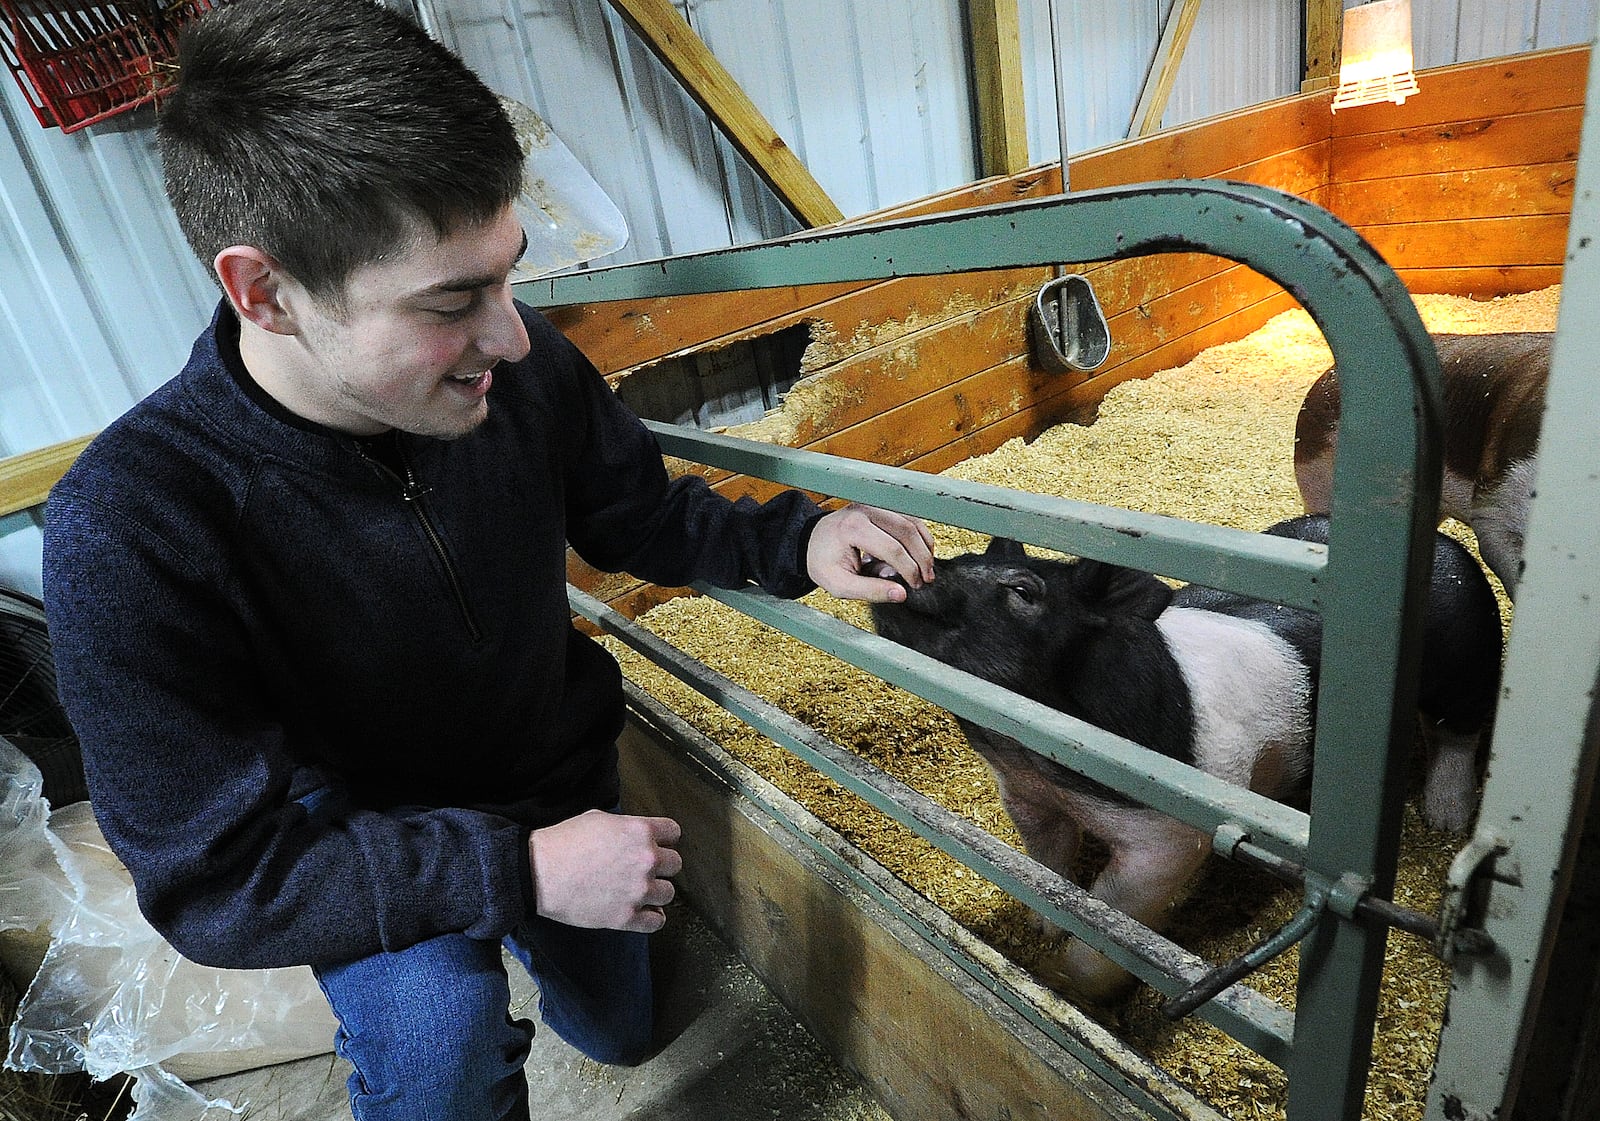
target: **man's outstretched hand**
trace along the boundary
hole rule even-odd
[[[916,587],[933,579],[932,536],[922,519],[874,507],[852,504],[824,516],[814,527],[806,553],[807,574],[821,588],[840,598],[882,602],[899,602],[905,599],[907,587]],[[888,577],[892,571],[903,583]]]

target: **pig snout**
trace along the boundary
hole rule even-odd
[[[863,575],[893,581],[909,588],[905,580],[888,562],[865,556],[860,570]]]
[[[871,604],[873,623],[879,634],[957,668],[1020,691],[1025,690],[1030,650],[1037,652],[1041,638],[1034,630],[1045,592],[1042,581],[1030,573],[961,559],[935,561],[934,580],[908,589],[904,602]]]

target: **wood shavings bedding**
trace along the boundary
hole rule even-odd
[[[1306,389],[1332,357],[1306,312],[1282,313],[1243,340],[1210,348],[1185,365],[1110,391],[1093,425],[1061,425],[1026,443],[1019,438],[947,470],[948,476],[1253,530],[1301,511],[1292,468],[1294,419]],[[659,606],[640,618],[650,629],[1010,844],[1021,846],[985,768],[945,711],[707,599],[681,599]],[[1041,950],[1024,906],[611,639],[626,673],[1002,953],[1026,967]],[[1421,1117],[1449,978],[1448,970],[1418,939],[1391,933],[1364,1117],[1408,1121]],[[1120,1035],[1230,1117],[1283,1117],[1287,1080],[1279,1069],[1196,1018],[1173,1024],[1160,1015],[1155,993],[1142,987],[1113,1025]],[[1287,921],[1298,905],[1298,894],[1236,866],[1213,860],[1169,932],[1174,939],[1212,962],[1232,957]],[[1553,329],[1559,296],[1559,287],[1482,302],[1450,296],[1418,296],[1416,303],[1429,330],[1465,333]],[[1407,808],[1396,902],[1433,914],[1458,837],[1429,831],[1412,805]],[[1292,951],[1252,976],[1249,983],[1285,1005],[1293,1005],[1297,955]],[[940,555],[982,548],[987,538],[956,527],[934,526]],[[816,592],[806,602],[869,630],[865,607]],[[1451,522],[1445,528],[1471,545],[1470,530]]]

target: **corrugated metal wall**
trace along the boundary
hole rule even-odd
[[[0,82],[0,408],[0,457],[94,431],[175,372],[216,299],[210,279],[190,255],[162,198],[152,136],[153,110],[140,110],[70,135],[41,128],[9,77]],[[847,216],[858,215],[964,183],[977,175],[962,0],[679,0],[678,7]],[[793,220],[603,0],[434,0],[428,6],[439,34],[498,90],[536,107],[622,209],[631,228],[630,245],[601,264],[635,260],[755,240],[795,229]],[[1053,162],[1060,155],[1056,89],[1059,79],[1068,149],[1074,153],[1123,138],[1173,0],[1022,0],[1022,35],[1031,163]],[[1299,87],[1300,0],[1204,0],[1164,121],[1169,126],[1291,93]],[[1593,33],[1597,0],[1413,0],[1419,68],[1586,41]],[[0,534],[0,581],[36,587],[36,533]]]
[[[1064,92],[1065,120],[1058,122],[1052,77],[1052,6],[1049,0],[1023,0],[1023,48],[1028,73],[1029,141],[1032,163],[1052,162],[1060,157],[1059,129],[1064,128],[1069,152],[1075,153],[1125,138],[1173,0],[1139,0],[1116,5],[1099,0],[1055,0],[1054,31],[1061,59],[1056,80]],[[1162,122],[1167,127],[1298,92],[1301,66],[1301,4],[1242,0],[1203,0]]]

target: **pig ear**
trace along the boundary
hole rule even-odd
[[[1012,539],[1001,537],[993,537],[983,555],[988,560],[1013,561],[1023,559],[1026,555],[1022,544]]]
[[[1090,559],[1082,559],[1075,564],[1074,589],[1081,598],[1106,613],[1129,614],[1152,620],[1159,616],[1171,602],[1173,590],[1159,579],[1149,573]]]

